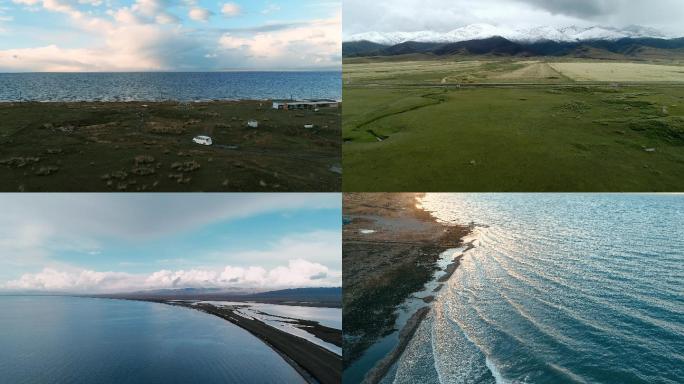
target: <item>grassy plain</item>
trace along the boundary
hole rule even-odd
[[[413,58],[405,62],[356,59],[345,62],[344,73],[346,107],[343,116],[343,165],[345,170],[344,191],[680,191],[684,188],[684,79],[684,66],[578,61],[547,62],[543,60],[482,59],[469,61],[449,60],[419,60]]]
[[[270,103],[255,101],[232,102],[176,103],[0,103],[0,191],[123,191],[337,191],[341,186],[340,163],[340,111],[336,109],[323,109],[319,111],[280,111],[270,109]],[[204,146],[193,143],[191,138],[201,134],[213,136],[214,146]],[[256,119],[261,123],[257,129],[247,127],[248,119]],[[315,124],[313,129],[304,129],[306,123]]]

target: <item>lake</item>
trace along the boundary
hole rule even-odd
[[[247,99],[256,100],[286,98],[323,98],[342,99],[341,72],[141,72],[139,73],[0,73],[0,101],[60,101],[64,102],[87,101],[160,101],[167,100],[182,101],[237,100]]]
[[[684,195],[611,194],[427,194],[422,204],[442,221],[467,225],[473,221],[479,225],[472,235],[476,247],[465,254],[460,266],[436,298],[432,312],[421,325],[384,383],[550,383],[683,383],[684,377]]]
[[[301,376],[275,352],[261,341],[242,329],[220,318],[190,309],[155,303],[118,300],[50,296],[0,296],[0,383],[132,383],[280,383],[284,382],[305,383]]]

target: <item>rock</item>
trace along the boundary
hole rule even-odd
[[[14,168],[20,168],[25,166],[29,164],[36,163],[40,161],[40,157],[32,157],[14,157],[3,160],[0,161],[0,165],[8,166]]]
[[[181,172],[191,172],[196,170],[200,168],[201,167],[199,163],[193,160],[185,162],[181,163],[179,162],[175,162],[171,165],[171,169]]]
[[[127,178],[128,177],[128,173],[122,170],[118,171],[111,173],[111,177],[117,179],[123,180]]]
[[[151,156],[147,155],[139,155],[134,158],[134,160],[136,165],[148,164],[153,163],[155,162],[155,158]]]
[[[36,175],[41,176],[47,176],[57,172],[59,168],[55,166],[41,166],[35,173]]]
[[[151,175],[156,173],[156,171],[154,167],[146,166],[137,166],[131,169],[131,173],[136,174],[134,175],[144,176]]]

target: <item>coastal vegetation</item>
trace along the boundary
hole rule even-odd
[[[178,191],[338,191],[341,183],[340,156],[340,111],[336,108],[323,108],[319,110],[274,110],[267,101],[215,101],[211,102],[113,102],[39,103],[29,102],[0,104],[0,190],[9,192],[24,191],[96,191],[101,192]],[[213,146],[193,144],[192,138],[197,135],[207,135],[213,138]],[[253,118],[259,122],[259,128],[249,128],[246,123]],[[312,123],[314,128],[303,128]]]

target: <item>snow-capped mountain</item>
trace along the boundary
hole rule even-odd
[[[380,44],[393,45],[409,41],[440,43],[449,43],[488,38],[496,36],[500,36],[512,41],[523,42],[534,42],[547,40],[558,42],[573,42],[591,40],[616,40],[622,38],[670,38],[661,32],[652,28],[637,26],[632,26],[620,29],[616,28],[599,26],[585,27],[570,26],[561,28],[546,26],[540,26],[527,29],[512,29],[485,24],[472,24],[444,33],[431,31],[399,32],[384,33],[380,32],[369,32],[351,35],[344,41],[369,41]]]

